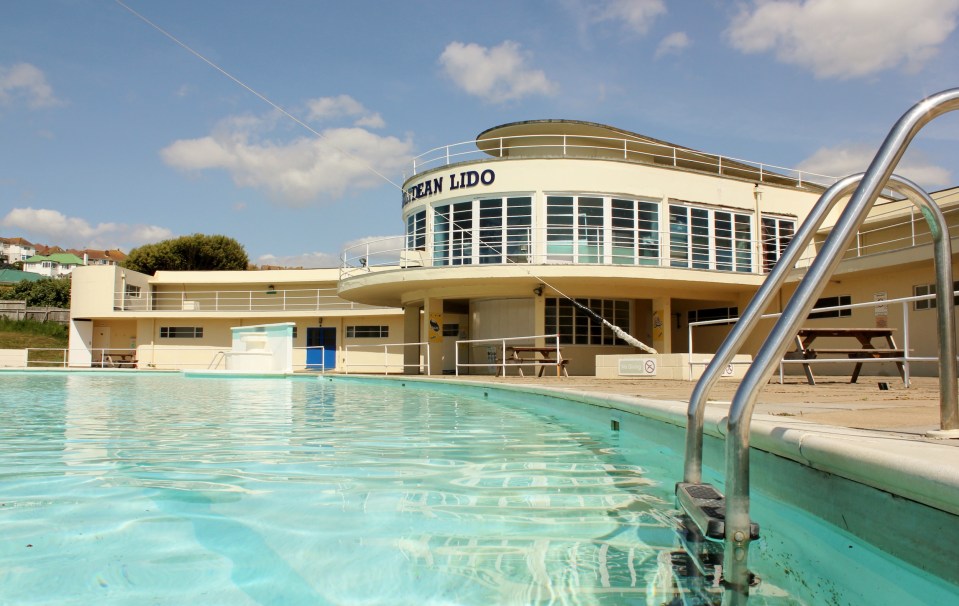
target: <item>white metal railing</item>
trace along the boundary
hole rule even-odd
[[[318,368],[322,375],[326,373],[326,350],[325,346],[306,346],[304,347],[293,347],[294,352],[303,351],[304,353],[302,357],[304,361],[301,365],[296,361],[300,356],[294,355],[294,361],[292,365],[294,372],[298,370],[305,371],[316,371]],[[319,351],[321,363],[319,365],[309,362],[309,351]]]
[[[114,308],[118,311],[132,311],[232,312],[315,312],[346,310],[381,309],[381,307],[355,303],[339,297],[336,288],[322,289],[296,289],[278,290],[266,287],[256,290],[217,290],[174,292],[141,292],[137,297],[119,292],[114,292]]]
[[[454,351],[456,376],[460,375],[460,368],[485,367],[491,371],[499,367],[503,375],[506,375],[507,366],[531,366],[538,367],[563,364],[560,349],[559,334],[543,335],[467,340],[457,340]],[[507,360],[507,341],[515,346],[536,346],[538,341],[547,342],[547,340],[553,340],[555,344],[555,355],[552,361],[546,360],[530,361],[518,360]],[[460,344],[473,345],[487,343],[493,344],[485,347],[487,360],[481,363],[460,362]],[[467,361],[470,357],[468,351]]]
[[[401,235],[369,241],[348,247],[341,253],[340,280],[382,270],[430,267],[455,267],[485,265],[581,265],[640,266],[682,268],[733,273],[765,273],[779,255],[779,246],[768,241],[742,240],[728,247],[716,247],[713,237],[705,244],[693,244],[688,234],[679,234],[665,230],[641,233],[637,239],[627,243],[603,234],[603,228],[565,227],[523,228],[527,233],[521,240],[511,236],[516,228],[506,226],[499,229],[502,234],[494,240],[472,235],[469,239],[436,244],[437,235],[448,237],[448,232],[427,232],[423,238],[433,246],[411,247]],[[776,251],[774,259],[763,259],[763,245]],[[559,240],[556,235],[564,231],[570,232],[569,239]],[[682,243],[682,235],[687,237],[686,244]],[[478,233],[484,230],[474,229],[470,233]]]
[[[354,367],[369,368],[382,368],[383,374],[388,374],[391,369],[399,368],[404,369],[414,367],[418,368],[420,372],[430,376],[430,342],[414,342],[412,343],[368,344],[351,344],[345,346],[344,372],[348,374]],[[381,362],[357,362],[351,359],[351,353],[366,353],[368,358],[376,356],[381,348],[383,357]],[[417,347],[417,363],[405,363],[405,351],[406,347]],[[400,354],[402,362],[391,361],[389,348],[404,348]],[[421,354],[419,348],[425,347],[425,354]],[[394,353],[394,357],[398,355]]]
[[[563,134],[531,134],[466,141],[438,147],[416,156],[412,161],[412,174],[434,169],[465,161],[510,157],[536,158],[545,157],[600,157],[683,168],[763,182],[801,186],[805,183],[828,185],[835,181],[835,177],[774,165],[696,151],[691,149],[635,138]]]
[[[910,383],[910,363],[923,362],[935,362],[939,360],[939,356],[925,356],[911,355],[911,342],[909,312],[909,305],[915,302],[935,299],[935,293],[880,301],[875,301],[819,308],[814,308],[814,313],[865,308],[874,308],[897,304],[901,307],[902,317],[902,342],[903,356],[874,358],[867,357],[851,359],[843,358],[827,358],[805,359],[787,357],[781,360],[779,369],[780,383],[784,382],[784,364],[845,364],[902,362],[904,377],[904,384],[907,388]],[[688,343],[690,376],[694,376],[694,366],[707,366],[713,356],[704,353],[702,359],[695,359],[693,337],[694,329],[707,326],[734,324],[740,319],[734,318],[695,322],[690,322],[688,326]],[[775,319],[781,317],[780,313],[762,315],[760,319]],[[752,362],[730,362],[730,364],[740,364],[748,366]],[[953,295],[959,297],[959,289]]]
[[[913,203],[897,201],[876,205],[875,209],[869,216],[869,220],[856,234],[855,244],[846,251],[843,258],[848,259],[857,258],[875,254],[899,251],[920,246],[932,246],[933,238],[929,230],[927,220]],[[951,239],[959,238],[959,206],[942,208],[942,212],[947,221],[947,226]],[[797,267],[804,268],[809,266],[816,257],[803,257],[797,261]],[[940,206],[959,196],[959,193],[936,200]]]
[[[176,348],[144,346],[136,349],[112,348],[81,349],[57,348],[27,348],[27,368],[135,369],[148,370],[212,370],[225,368],[226,360],[231,352],[224,350],[222,346],[204,346]],[[292,368],[294,372],[308,370],[326,372],[324,357],[325,347],[321,346],[293,347]],[[311,350],[320,352],[320,364],[308,362],[307,352]],[[51,360],[39,359],[42,357],[56,358]]]

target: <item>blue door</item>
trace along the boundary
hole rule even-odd
[[[306,360],[307,370],[330,370],[336,367],[336,328],[330,327],[308,327],[306,333],[307,349]]]

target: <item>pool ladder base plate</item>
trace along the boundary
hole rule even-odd
[[[725,497],[714,487],[709,483],[696,484],[681,482],[676,484],[676,495],[683,510],[699,529],[703,536],[710,540],[721,541],[725,539]],[[750,522],[750,540],[759,539],[759,524]]]

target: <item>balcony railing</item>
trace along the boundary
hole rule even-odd
[[[118,311],[138,312],[153,311],[194,313],[199,312],[319,312],[349,310],[381,309],[380,307],[355,303],[337,296],[336,289],[296,289],[280,290],[266,287],[255,290],[223,290],[143,293],[139,296],[126,295],[118,291],[114,296],[114,309]]]
[[[633,162],[693,170],[764,183],[801,187],[806,184],[828,185],[836,181],[836,177],[726,156],[711,154],[641,139],[562,134],[534,134],[473,140],[437,147],[415,157],[412,161],[412,175],[457,163],[484,159],[513,157],[530,158],[595,158],[618,159]]]
[[[423,232],[415,240],[426,245],[413,247],[409,245],[411,238],[395,236],[365,242],[345,249],[341,256],[341,279],[381,269],[402,269],[428,267],[454,267],[495,264],[530,264],[534,265],[589,264],[624,266],[655,266],[746,273],[767,273],[788,241],[741,240],[727,247],[718,246],[712,235],[702,244],[697,244],[697,235],[668,230],[640,231],[624,236],[617,235],[608,227],[587,227],[537,228],[504,226],[494,229],[480,228],[453,233]],[[901,202],[893,201],[876,207],[869,220],[857,234],[854,246],[845,253],[844,260],[932,245],[932,238],[924,216],[913,207],[905,208]],[[950,205],[959,199],[958,193],[951,198],[940,199],[951,238],[959,238],[959,205]],[[812,251],[796,263],[797,268],[808,267],[815,255]]]
[[[585,265],[652,266],[744,273],[760,273],[762,267],[769,268],[778,258],[778,249],[766,243],[771,256],[763,257],[756,242],[751,240],[728,241],[728,246],[717,245],[715,239],[698,239],[682,232],[650,231],[632,234],[632,238],[609,237],[610,232],[599,228],[518,228],[505,227],[497,238],[489,238],[477,235],[456,239],[457,234],[426,232],[421,239],[428,244],[421,247],[410,247],[404,237],[398,236],[368,241],[345,249],[341,256],[341,279],[352,277],[383,269],[496,265]]]

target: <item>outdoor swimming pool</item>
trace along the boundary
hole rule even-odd
[[[157,374],[0,372],[0,534],[0,603],[53,604],[662,604],[671,601],[670,553],[677,549],[672,483],[681,475],[681,433],[677,428],[639,418],[627,434],[562,413],[547,400],[483,389],[336,379],[209,379]],[[762,579],[751,604],[949,604],[958,591],[812,517],[754,494],[754,510],[765,534],[753,547],[752,565]]]

